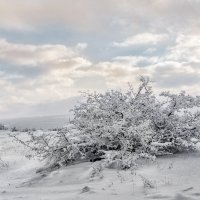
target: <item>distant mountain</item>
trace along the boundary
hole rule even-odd
[[[15,127],[18,129],[26,129],[24,128],[33,129],[31,128],[40,129],[45,129],[62,128],[66,124],[70,117],[70,116],[66,114],[67,115],[63,115],[45,116],[31,117],[21,118],[17,118],[2,120],[1,122],[5,124],[9,127]]]

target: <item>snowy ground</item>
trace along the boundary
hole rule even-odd
[[[106,169],[96,177],[91,178],[91,163],[84,163],[66,167],[50,173],[42,174],[36,174],[35,171],[43,164],[35,160],[30,160],[24,156],[27,155],[27,150],[7,137],[5,132],[0,132],[0,157],[9,165],[0,168],[0,200],[11,200],[15,199],[34,200],[73,200],[77,199],[84,200],[122,200],[120,199],[129,200],[155,199],[178,200],[196,200],[200,199],[200,172],[199,168],[200,164],[200,154],[197,153],[180,155],[175,157],[160,158],[154,163],[146,163],[134,174],[129,171],[119,171],[110,169]]]

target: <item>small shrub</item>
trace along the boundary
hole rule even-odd
[[[8,127],[3,124],[0,124],[0,130],[8,130]]]
[[[11,132],[15,132],[19,131],[15,126],[11,128]]]
[[[9,165],[8,163],[4,161],[0,158],[0,170],[5,169],[6,169],[10,166]]]
[[[155,188],[155,184],[153,183],[154,182],[145,177],[141,175],[140,176],[140,177],[143,183],[143,187],[146,189],[151,189]]]

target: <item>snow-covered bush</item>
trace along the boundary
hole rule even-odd
[[[0,171],[8,168],[9,166],[9,164],[0,158]]]
[[[181,152],[195,149],[195,142],[200,136],[200,124],[199,126],[200,118],[200,114],[199,110],[200,104],[200,97],[195,97],[185,94],[185,92],[181,92],[180,94],[171,94],[168,92],[164,92],[159,95],[166,98],[166,100],[159,104],[156,110],[154,111],[152,123],[154,124],[153,130],[155,133],[151,145],[156,147],[156,151],[160,150],[160,153],[164,152],[173,153]]]
[[[35,151],[38,156],[49,159],[51,163],[58,165],[65,165],[74,162],[86,160],[95,161],[104,158],[106,163],[117,164],[124,168],[133,166],[138,158],[152,158],[156,155],[171,154],[195,149],[195,142],[200,138],[200,113],[198,110],[200,106],[200,97],[195,97],[187,95],[183,92],[179,94],[172,94],[168,92],[164,92],[156,97],[152,92],[149,78],[141,77],[138,89],[134,90],[131,85],[126,92],[114,90],[108,91],[104,94],[96,93],[85,93],[85,101],[74,107],[72,110],[74,117],[65,128],[53,134],[34,134],[29,132],[30,139],[23,144]]]
[[[1,123],[0,124],[0,130],[8,130],[8,127]]]
[[[23,145],[27,147],[30,151],[30,155],[27,157],[37,157],[42,160],[46,160],[47,164],[47,168],[53,169],[54,168],[73,163],[80,162],[88,160],[93,161],[103,155],[103,152],[99,150],[94,142],[88,136],[82,135],[77,131],[73,125],[68,124],[68,126],[57,132],[53,131],[49,132],[37,131],[24,133],[22,134],[19,132],[15,134],[12,133],[8,135],[13,138]],[[26,134],[26,137],[23,135]]]
[[[120,150],[134,152],[141,152],[145,151],[152,136],[152,132],[148,130],[150,116],[152,112],[153,107],[150,106],[156,103],[155,97],[151,95],[151,90],[148,84],[149,80],[143,79],[141,84],[136,94],[131,88],[126,92],[124,93],[120,91],[109,91],[104,94],[86,94],[86,101],[73,109],[74,118],[71,122],[79,131],[83,135],[89,135],[97,144],[98,142],[100,148],[104,150]],[[142,93],[143,89],[145,91]]]
[[[200,113],[197,108],[200,107],[200,98],[187,95],[183,92],[179,94],[171,94],[167,92],[160,93],[160,97],[153,95],[148,78],[141,77],[141,83],[138,90],[134,91],[131,86],[128,91],[124,93],[120,91],[109,91],[104,94],[86,94],[86,101],[73,109],[75,118],[71,122],[77,129],[81,135],[89,135],[99,146],[99,148],[106,151],[111,150],[122,151],[122,152],[160,154],[173,153],[191,150],[195,148],[192,138],[199,138],[200,132]]]

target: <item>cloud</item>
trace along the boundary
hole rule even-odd
[[[17,103],[33,104],[48,101],[60,100],[77,95],[77,91],[70,89],[74,83],[74,78],[80,76],[78,69],[91,65],[90,61],[79,55],[82,49],[86,48],[87,44],[78,44],[74,47],[67,47],[63,45],[43,44],[45,45],[22,44],[9,42],[4,39],[0,39],[0,64],[1,62],[0,71],[0,87],[2,88],[0,92],[1,98],[0,104],[6,107],[5,105]]]
[[[165,46],[166,50],[164,54],[159,56],[157,55],[152,56],[146,55],[137,55],[117,56],[110,60],[102,61],[95,63],[84,57],[83,50],[87,47],[87,43],[79,43],[73,47],[69,47],[59,44],[42,44],[40,45],[13,43],[3,39],[0,40],[0,72],[1,100],[0,105],[7,105],[13,103],[17,103],[34,104],[38,103],[65,99],[77,95],[78,91],[87,89],[103,91],[109,88],[126,88],[128,81],[136,85],[139,75],[148,75],[154,80],[157,89],[171,89],[175,90],[186,89],[193,92],[200,90],[195,86],[200,83],[200,59],[198,37],[195,35],[187,35],[177,34],[176,39],[174,44],[170,46]]]
[[[88,0],[83,0],[80,2],[78,4],[71,0],[60,0],[59,2],[55,0],[28,1],[24,0],[20,0],[16,2],[10,0],[6,1],[0,0],[0,23],[1,27],[8,30],[13,29],[18,30],[33,31],[37,31],[38,28],[55,25],[67,26],[73,29],[85,31],[94,30],[96,26],[95,24],[99,24],[98,22],[101,17],[102,16],[98,17],[97,13],[101,13],[103,10],[106,11],[108,7],[112,5],[108,3],[106,7],[105,1],[102,1],[102,3],[95,2]]]
[[[183,63],[179,62],[171,61],[166,61],[165,58],[159,58],[156,63],[153,58],[145,67],[141,67],[136,64],[132,66],[131,56],[125,66],[123,59],[119,60],[114,60],[110,62],[104,62],[97,65],[95,69],[97,74],[101,74],[106,78],[107,84],[110,88],[126,88],[128,82],[132,83],[133,85],[137,85],[139,76],[143,75],[148,76],[154,81],[154,88],[155,92],[163,90],[170,90],[174,92],[180,92],[181,90],[185,90],[189,93],[196,95],[200,91],[198,86],[200,83],[200,68],[192,65],[192,63],[187,65]],[[134,64],[134,59],[133,62]]]
[[[190,34],[181,34],[183,33],[175,35],[175,43],[171,44],[167,43],[163,45],[158,47],[157,51],[159,51],[159,48],[165,49],[162,54],[158,55],[145,55],[145,54],[137,56],[119,56],[114,58],[110,61],[104,62],[99,63],[95,69],[99,73],[104,74],[108,83],[107,84],[113,87],[125,87],[128,81],[137,84],[137,78],[141,75],[147,75],[151,77],[151,79],[155,81],[155,90],[172,90],[176,92],[181,90],[185,90],[190,93],[196,94],[200,91],[198,86],[200,83],[200,45],[198,35]]]
[[[200,62],[200,45],[199,34],[179,34],[176,39],[176,45],[168,48],[169,54],[167,55],[167,59],[169,59],[184,62]]]
[[[134,85],[138,83],[137,78],[141,75],[147,75],[153,78],[156,91],[163,89],[176,91],[184,89],[196,95],[199,91],[200,77],[200,51],[199,34],[200,0],[183,0],[179,1],[169,0],[103,0],[99,1],[87,0],[82,0],[78,3],[71,0],[30,0],[6,1],[0,0],[0,37],[4,37],[0,41],[0,110],[5,113],[12,105],[25,104],[30,106],[40,103],[44,104],[62,100],[78,95],[79,90],[93,90],[104,91],[109,88],[126,88],[129,81]]]
[[[9,42],[4,39],[0,39],[0,59],[2,62],[6,62],[12,64],[23,66],[36,67],[55,67],[53,66],[60,67],[64,66],[68,63],[69,63],[68,67],[71,66],[75,66],[72,64],[76,64],[76,62],[80,62],[81,57],[80,59],[75,51],[75,50],[77,47],[77,50],[81,50],[87,47],[87,44],[78,44],[75,48],[75,49],[66,47],[67,46],[61,45],[56,45],[47,44],[41,45],[21,44],[13,43]],[[84,60],[81,61],[84,62]]]
[[[11,0],[3,1],[5,0],[0,0],[0,28],[7,29],[38,31],[39,28],[55,25],[58,25],[85,32],[92,31],[105,31],[104,27],[106,26],[108,30],[112,30],[113,26],[121,26],[130,30],[140,31],[138,29],[148,30],[159,29],[168,30],[182,27],[184,29],[189,24],[198,22],[200,3],[198,0],[184,0],[180,1],[168,0],[162,1],[164,0],[106,0],[97,1],[87,0],[83,0],[79,3],[75,3],[71,0],[59,0],[59,2],[55,0],[37,0],[33,1],[21,0],[15,1]]]
[[[164,40],[167,39],[167,34],[160,34],[144,33],[140,33],[142,34],[138,34],[128,38],[125,40],[121,42],[114,42],[113,45],[119,47],[125,47],[141,45],[155,45]]]

